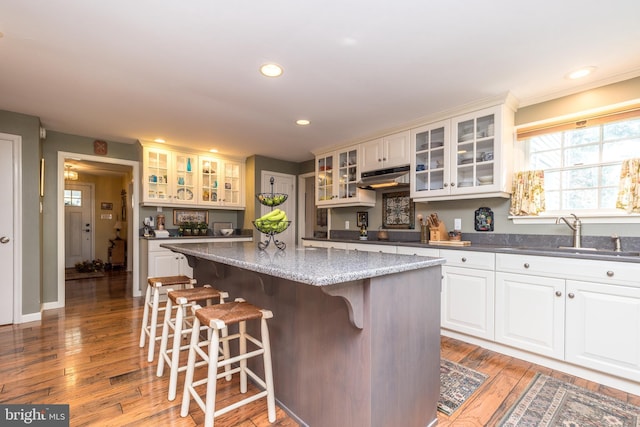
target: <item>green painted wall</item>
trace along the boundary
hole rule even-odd
[[[41,271],[40,267],[42,260],[42,236],[39,231],[42,218],[39,207],[40,200],[39,189],[40,141],[39,137],[40,121],[38,117],[0,110],[0,132],[10,134],[22,136],[22,253],[22,315],[40,313],[41,293]]]

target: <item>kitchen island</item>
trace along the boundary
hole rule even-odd
[[[440,386],[440,291],[442,259],[425,257],[328,249],[294,247],[281,251],[269,248],[261,252],[254,243],[188,243],[161,245],[186,256],[200,285],[208,283],[228,292],[231,298],[241,297],[254,304],[273,311],[274,317],[269,321],[276,398],[281,406],[302,424],[316,427],[353,426],[380,426],[426,427],[437,424],[436,409]]]

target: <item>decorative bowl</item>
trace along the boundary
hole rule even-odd
[[[282,232],[286,230],[290,225],[291,221],[286,221],[282,220],[278,221],[262,220],[254,220],[253,223],[256,229],[265,234],[277,234]]]
[[[280,205],[286,201],[289,195],[282,193],[260,193],[256,195],[256,196],[260,203],[266,206],[276,206]]]
[[[483,184],[490,183],[493,181],[493,175],[486,175],[484,176],[478,176],[477,178],[479,182],[479,183]]]
[[[229,236],[233,234],[234,230],[235,229],[229,228],[224,228],[220,229],[221,236]]]

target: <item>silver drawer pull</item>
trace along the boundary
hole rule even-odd
[[[557,291],[556,290],[555,295],[559,297],[562,296],[562,292],[561,291]]]
[[[467,260],[467,258],[466,257],[462,257],[461,260],[462,262],[466,262]]]
[[[612,277],[614,276],[614,272],[612,271],[607,271],[607,273],[606,273],[608,277]]]
[[[573,293],[569,293],[568,296],[569,298],[573,299],[575,296],[575,294]]]
[[[524,263],[524,268],[527,269],[531,266],[530,265],[529,263]]]

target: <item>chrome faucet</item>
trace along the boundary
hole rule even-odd
[[[574,217],[574,219],[571,224],[565,217],[558,217],[556,220],[556,224],[560,224],[560,221],[564,221],[569,228],[573,231],[573,248],[581,248],[581,221],[574,213],[570,214]]]

